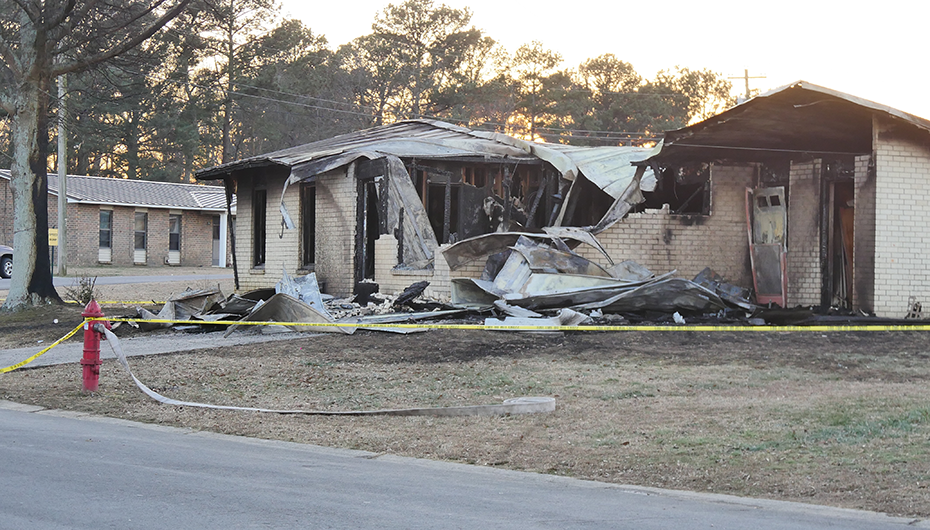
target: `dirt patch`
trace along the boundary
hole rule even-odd
[[[212,431],[562,475],[601,481],[798,501],[921,517],[930,517],[930,389],[930,340],[921,332],[772,333],[642,332],[523,334],[485,331],[437,330],[407,336],[362,331],[353,336],[321,335],[280,342],[130,359],[137,377],[161,393],[181,400],[279,409],[338,410],[491,404],[518,396],[555,396],[558,408],[555,413],[485,418],[374,417],[354,418],[239,413],[160,405],[140,393],[115,362],[103,362],[99,393],[81,395],[78,365],[22,370],[0,376],[0,399]],[[0,338],[14,325],[0,318]]]

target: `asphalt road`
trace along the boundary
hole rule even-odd
[[[54,411],[27,411],[26,407],[0,401],[0,527],[41,529],[140,528],[248,528],[519,529],[626,528],[642,530],[677,528],[784,530],[839,528],[853,530],[930,528],[927,524],[870,513],[790,503],[619,486],[549,476],[206,433]]]

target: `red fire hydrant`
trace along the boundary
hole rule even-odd
[[[102,324],[108,327],[109,323],[104,320],[87,320],[88,318],[95,319],[101,319],[105,316],[97,302],[92,299],[85,308],[81,315],[85,318],[84,329],[84,348],[81,363],[83,367],[83,390],[87,392],[94,392],[98,390],[100,363],[100,340],[106,340],[103,334],[95,330],[95,324]]]

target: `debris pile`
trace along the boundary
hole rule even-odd
[[[563,229],[547,234],[503,233],[484,238],[477,247],[472,240],[450,247],[449,265],[465,263],[468,253],[485,253],[487,263],[480,278],[453,278],[450,305],[423,297],[428,281],[416,282],[397,295],[382,295],[373,281],[358,284],[355,297],[338,299],[321,293],[315,273],[293,278],[284,271],[274,289],[264,289],[225,297],[219,289],[189,290],[172,298],[155,314],[139,306],[137,315],[147,321],[138,324],[145,331],[174,326],[170,321],[184,320],[204,323],[175,329],[215,329],[219,322],[275,322],[281,325],[228,325],[225,336],[247,327],[266,333],[286,330],[351,334],[360,328],[411,334],[425,328],[389,326],[393,324],[451,318],[483,318],[486,326],[504,329],[585,325],[599,323],[614,325],[641,321],[686,323],[703,321],[765,323],[751,317],[759,308],[750,302],[750,291],[727,283],[708,267],[692,280],[675,277],[675,270],[658,276],[633,260],[615,264],[600,244],[589,234]],[[577,246],[582,243],[591,244],[607,258],[607,267],[577,254],[566,240]]]
[[[660,313],[680,324],[685,321],[684,315],[707,315],[722,316],[734,310],[751,313],[757,308],[748,300],[749,292],[727,283],[708,268],[692,280],[674,277],[676,270],[658,276],[633,260],[612,265],[606,267],[589,260],[572,251],[561,238],[543,234],[518,234],[515,243],[505,250],[490,255],[481,278],[461,278],[452,280],[452,305],[479,311],[492,310],[507,316],[504,322],[549,325],[557,321],[565,325],[576,325],[591,318],[613,320],[631,318],[638,319],[645,314]],[[547,317],[539,312],[557,312],[557,317]],[[606,255],[599,243],[596,247]],[[573,316],[566,316],[566,311],[571,311]],[[566,324],[566,319],[574,324]]]
[[[378,284],[370,284],[365,297],[337,298],[321,293],[315,273],[293,278],[285,271],[274,289],[261,289],[225,297],[219,288],[196,290],[188,289],[179,295],[171,297],[157,313],[142,307],[136,307],[137,316],[143,321],[128,324],[144,331],[171,328],[178,330],[209,330],[226,327],[225,336],[246,328],[265,333],[285,331],[320,332],[351,334],[357,329],[373,329],[403,333],[421,331],[425,329],[400,329],[383,326],[387,324],[411,322],[463,314],[465,310],[452,308],[439,302],[426,299],[422,296],[429,282],[414,283],[397,296],[385,295],[374,296],[378,289]],[[212,323],[229,321],[244,322],[280,322],[282,325],[229,325]],[[179,320],[204,323],[179,325],[174,322]]]

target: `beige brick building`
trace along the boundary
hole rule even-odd
[[[205,266],[226,267],[229,263],[229,216],[227,212],[225,190],[221,187],[69,175],[67,182],[67,265],[72,266]],[[9,170],[0,170],[0,243],[12,244],[13,209]],[[58,175],[49,174],[49,228],[58,229]]]
[[[325,293],[351,295],[359,282],[376,281],[382,292],[395,293],[420,280],[430,281],[427,294],[440,299],[449,299],[452,277],[479,277],[485,264],[477,261],[453,272],[441,256],[443,250],[455,242],[500,230],[505,224],[513,229],[537,231],[561,216],[568,225],[596,224],[633,181],[637,170],[628,161],[633,154],[643,159],[648,149],[610,148],[619,177],[596,181],[586,178],[579,168],[585,165],[585,152],[563,152],[500,135],[476,132],[442,122],[415,120],[367,130],[199,171],[196,177],[201,180],[222,179],[237,190],[239,200],[235,252],[240,290],[272,287],[283,276],[315,272]]]
[[[930,274],[922,264],[930,257],[930,241],[917,226],[930,197],[930,121],[805,82],[798,82],[755,98],[706,121],[667,134],[660,148],[652,151],[541,145],[425,120],[393,124],[203,170],[197,179],[221,179],[238,191],[239,215],[235,250],[241,289],[272,287],[281,276],[316,272],[325,292],[343,295],[355,292],[358,282],[377,281],[382,292],[395,293],[416,281],[430,281],[427,295],[448,300],[454,278],[478,278],[485,267],[484,255],[452,271],[442,253],[454,243],[510,228],[511,232],[540,232],[543,227],[576,227],[594,234],[615,263],[631,259],[659,274],[675,270],[680,277],[691,278],[708,266],[730,283],[753,290],[758,301],[789,307],[837,308],[885,317],[904,317],[911,298],[924,303],[930,298]],[[574,251],[605,266],[605,256],[583,244]]]
[[[687,276],[707,264],[736,284],[757,287],[767,273],[783,275],[786,306],[836,307],[898,319],[909,313],[909,299],[925,304],[930,298],[930,242],[918,225],[930,200],[930,121],[853,96],[800,81],[761,95],[703,122],[666,134],[661,151],[644,163],[665,167],[708,164],[712,194],[711,208],[701,222],[682,227],[681,217],[664,213],[631,215],[599,237],[609,242],[630,237],[630,233],[649,234],[645,263],[674,266]],[[772,207],[758,191],[764,190],[771,199],[777,190],[784,191],[785,203],[776,206],[783,213],[784,225],[775,230],[783,246],[781,268],[773,257],[749,252],[748,241],[765,228],[750,224],[755,217],[765,215],[759,206]]]

